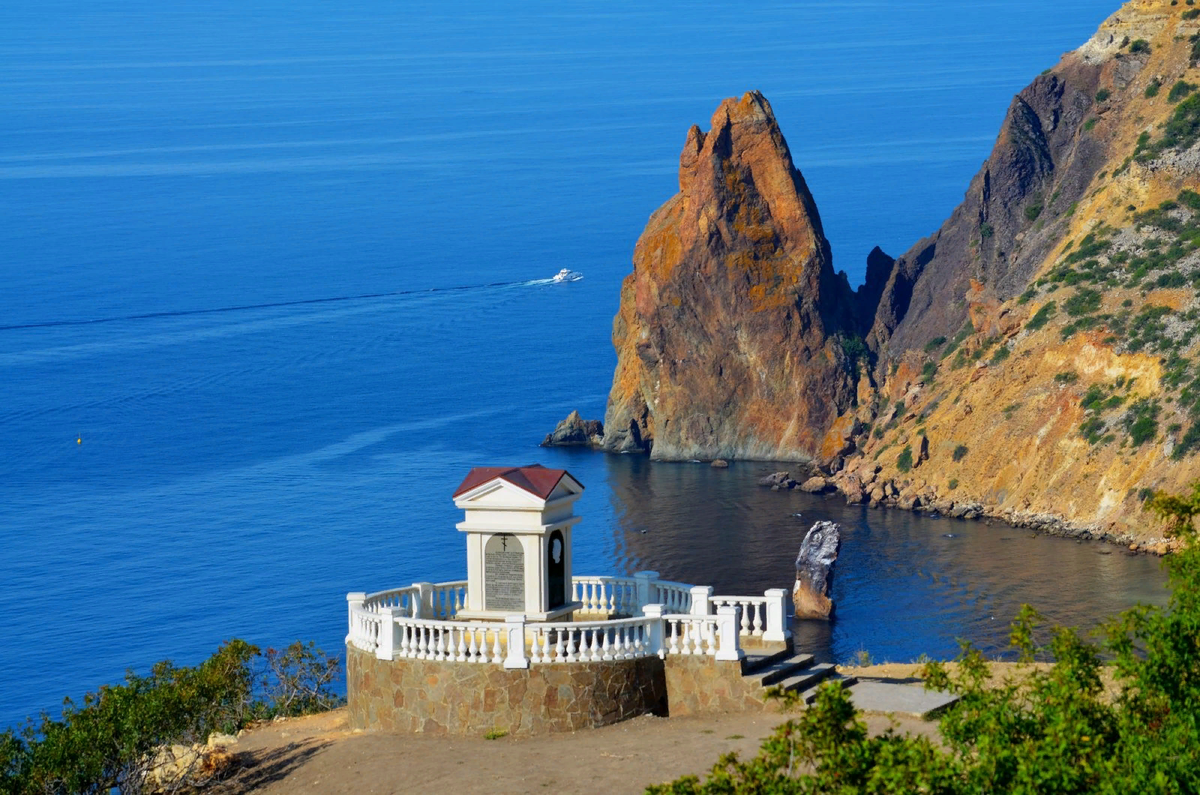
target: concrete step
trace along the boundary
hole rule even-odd
[[[905,683],[883,680],[866,679],[856,683],[849,692],[852,701],[857,709],[867,712],[908,715],[928,720],[938,715],[958,701],[958,697],[948,692],[927,690],[921,684]]]
[[[744,674],[745,678],[765,687],[773,686],[798,672],[812,665],[813,657],[809,654],[795,654],[785,658],[777,660],[748,674]]]
[[[742,662],[742,669],[743,675],[751,674],[777,662],[792,656],[795,652],[790,643],[787,647],[770,653],[752,653],[748,652]]]
[[[854,681],[852,677],[842,677],[837,675],[835,665],[828,663],[821,663],[809,667],[784,680],[780,683],[785,690],[804,694],[801,700],[806,704],[811,704],[815,696],[815,688],[817,684],[832,678],[846,686]]]

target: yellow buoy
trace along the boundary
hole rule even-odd
[[[81,444],[81,437],[79,438],[77,438],[77,444]]]

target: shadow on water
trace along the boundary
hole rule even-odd
[[[618,568],[628,573],[649,568],[674,581],[712,584],[718,593],[759,593],[771,587],[790,587],[794,577],[794,560],[805,532],[818,520],[831,520],[843,526],[843,543],[832,587],[837,612],[833,622],[797,621],[793,627],[799,647],[826,660],[845,661],[865,651],[876,661],[910,661],[924,654],[941,659],[956,655],[960,639],[970,640],[993,656],[1005,653],[1010,622],[1023,603],[1032,604],[1055,622],[1087,629],[1134,603],[1165,603],[1165,577],[1156,558],[1129,555],[1110,545],[1043,536],[998,523],[937,519],[915,513],[845,505],[840,495],[818,496],[797,492],[774,492],[756,485],[757,478],[783,466],[743,461],[723,470],[699,464],[656,463],[639,456],[606,456],[607,471],[612,497]]]

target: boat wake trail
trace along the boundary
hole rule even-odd
[[[510,287],[537,286],[554,283],[555,279],[537,279],[525,281],[497,282],[483,284],[413,290],[408,290],[329,297],[184,310],[155,312],[85,319],[66,319],[7,325],[0,325],[0,331],[10,331],[24,329],[95,325],[119,322],[231,313],[255,310],[338,303],[415,295],[471,291]]]

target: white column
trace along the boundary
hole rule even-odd
[[[376,654],[377,659],[392,661],[395,650],[397,627],[394,618],[401,613],[401,609],[392,607],[386,607],[379,610],[381,625]]]
[[[414,611],[412,617],[419,618],[434,619],[438,617],[433,614],[432,598],[433,592],[433,583],[421,582],[419,583],[414,583],[413,587],[418,589],[418,593],[415,597],[414,602]]]
[[[353,623],[353,612],[357,609],[361,610],[366,597],[366,592],[349,592],[346,596],[348,607],[348,631],[351,636],[354,630]]]
[[[649,604],[642,607],[643,615],[649,620],[649,636],[647,640],[647,653],[655,654],[661,658],[666,656],[664,641],[663,604]]]
[[[654,601],[656,595],[652,593],[653,583],[658,580],[660,576],[659,572],[646,570],[648,571],[644,571],[636,572],[633,576],[637,583],[637,598],[638,602],[637,606],[640,608],[650,604]]]
[[[525,652],[525,615],[510,615],[506,617],[507,653],[504,663],[505,669],[524,669],[529,668],[530,662]]]
[[[710,615],[711,608],[710,603],[714,590],[712,586],[694,586],[690,589],[691,597],[691,606],[690,615],[705,616]]]
[[[740,647],[738,619],[738,607],[727,605],[717,608],[717,633],[719,641],[716,657],[717,661],[739,661],[745,657],[745,653]]]
[[[789,595],[785,589],[771,589],[764,592],[766,599],[766,626],[762,639],[767,642],[784,642],[791,637],[791,633],[787,626],[787,603]]]

